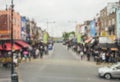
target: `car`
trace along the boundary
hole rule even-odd
[[[53,45],[50,43],[48,46],[48,50],[52,50],[53,49]]]
[[[98,68],[98,73],[100,77],[103,77],[107,79],[116,78],[120,78],[120,63],[116,63],[118,64],[114,64],[110,66],[106,66]]]

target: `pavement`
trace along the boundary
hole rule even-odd
[[[11,82],[11,69],[9,68],[3,68],[1,64],[0,65],[0,82]],[[44,59],[48,58],[53,54],[53,50],[50,50],[48,55],[44,55],[43,59],[44,57]],[[16,70],[19,76],[19,70],[18,69],[20,68],[16,68]],[[22,77],[19,77],[19,82],[22,82],[20,78]],[[32,59],[31,61],[36,61],[36,59]],[[27,63],[24,61],[20,62],[23,63]],[[27,62],[29,62],[28,60]]]
[[[109,63],[99,63],[97,64],[94,60],[92,56],[90,59],[90,61],[87,61],[87,58],[85,57],[81,60],[81,59],[80,55],[76,54],[75,52],[70,49],[68,50],[71,54],[72,52],[72,54],[76,59],[80,60],[80,62],[82,62],[86,64],[90,64],[97,67],[109,66],[113,64]],[[64,47],[67,51],[67,47],[65,46]]]
[[[10,69],[6,68],[4,68],[0,66],[0,82],[10,82],[10,78],[11,80],[10,75]]]

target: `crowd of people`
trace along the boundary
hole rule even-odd
[[[106,48],[98,47],[99,43],[94,42],[94,43],[91,44],[87,43],[86,44],[76,43],[72,42],[72,40],[68,41],[67,41],[65,45],[66,45],[68,50],[70,49],[76,53],[76,54],[80,56],[81,60],[86,59],[88,60],[86,61],[94,61],[98,64],[103,63],[115,63],[120,61],[120,51],[118,50],[111,50],[110,48]]]
[[[31,61],[31,59],[43,58],[44,55],[48,55],[49,53],[49,46],[52,45],[51,47],[53,47],[53,44],[50,43],[46,44],[41,42],[37,44],[36,45],[24,48],[23,48],[19,50],[15,50],[13,53],[13,61],[15,66],[16,66],[23,61],[28,62],[26,61]],[[2,66],[7,68],[10,67],[12,59],[11,56],[12,58],[11,53],[11,51],[2,51],[4,50],[0,51],[0,62],[2,65]]]

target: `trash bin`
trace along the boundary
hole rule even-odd
[[[11,79],[12,81],[10,82],[18,82],[18,75],[19,74],[15,73],[11,75]]]

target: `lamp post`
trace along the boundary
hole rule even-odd
[[[11,0],[11,60],[12,58],[11,67],[11,82],[18,82],[18,76],[16,72],[15,73],[14,62],[13,49],[13,19],[14,7],[13,0]]]
[[[11,56],[12,60],[11,69],[11,74],[15,73],[14,72],[13,59],[13,50],[12,52],[13,46],[13,17],[14,7],[13,0],[11,0]]]

